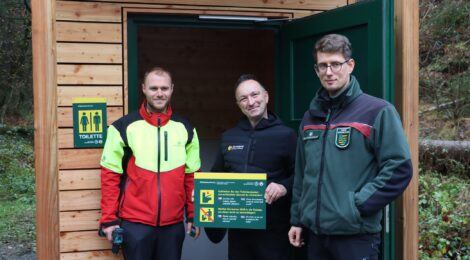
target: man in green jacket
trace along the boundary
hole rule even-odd
[[[412,167],[409,150],[399,116],[393,105],[383,100],[363,93],[358,82],[352,74],[355,65],[349,40],[343,35],[331,34],[323,37],[315,44],[314,56],[316,61],[315,70],[323,87],[317,92],[304,116],[299,129],[291,217],[292,226],[288,234],[291,244],[298,247],[303,244],[303,237],[308,237],[308,259],[377,259],[379,254],[382,209],[396,198],[405,190],[412,176]]]

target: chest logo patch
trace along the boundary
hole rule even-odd
[[[351,135],[351,127],[339,127],[336,129],[335,144],[336,146],[341,149],[344,149],[348,147],[350,143]]]
[[[243,150],[244,149],[244,145],[230,145],[227,147],[227,151]]]
[[[303,134],[303,140],[314,140],[319,139],[322,132],[321,130],[305,130]]]

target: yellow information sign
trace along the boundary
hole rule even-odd
[[[266,186],[267,174],[263,173],[211,173],[197,172],[194,176],[195,185],[194,212],[195,225],[202,227],[227,228],[262,229],[266,229],[266,205],[264,197]]]
[[[74,147],[77,148],[103,147],[106,137],[106,124],[107,120],[106,109],[106,99],[102,98],[74,98],[72,107],[73,111],[74,143]]]

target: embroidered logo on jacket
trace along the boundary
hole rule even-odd
[[[322,132],[321,130],[310,130],[312,129],[304,131],[303,138],[304,142],[306,140],[314,139],[313,140],[319,139],[320,136]]]
[[[348,147],[350,143],[351,131],[351,127],[339,127],[336,129],[335,144],[338,148],[343,149]]]
[[[229,145],[227,148],[228,151],[242,150],[244,149],[244,145]]]

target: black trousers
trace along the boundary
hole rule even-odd
[[[308,259],[311,260],[367,260],[377,260],[380,252],[380,246],[381,240],[380,233],[371,234],[349,235],[316,235],[311,231],[309,232],[308,251]]]
[[[121,226],[124,230],[124,235],[123,252],[125,260],[180,260],[181,257],[182,247],[185,236],[184,224],[182,222],[162,227],[155,227],[143,224],[126,221],[122,221]]]
[[[288,230],[276,231],[257,230],[239,229],[229,229],[228,243],[229,251],[229,260],[285,260],[290,258],[292,248],[288,239]]]

